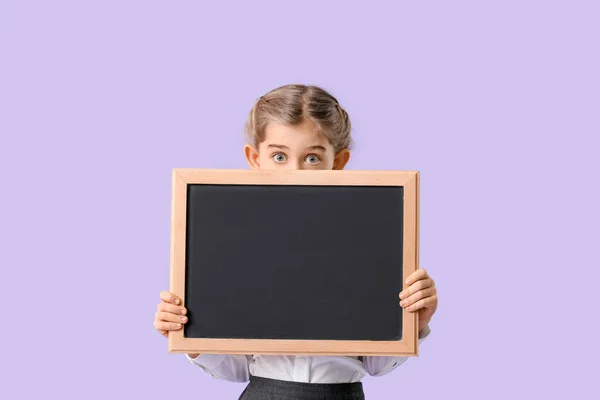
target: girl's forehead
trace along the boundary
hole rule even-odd
[[[326,147],[330,146],[327,139],[310,123],[304,123],[300,125],[294,126],[272,123],[267,125],[265,131],[264,144],[267,145],[273,143],[286,146],[292,148],[302,148],[319,145]]]

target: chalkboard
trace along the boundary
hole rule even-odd
[[[353,355],[388,354],[416,355],[416,317],[399,306],[398,294],[405,287],[404,280],[417,266],[418,171],[284,171],[173,169],[173,185],[171,290],[184,300],[189,319],[183,330],[169,333],[170,352],[254,354],[335,354]]]

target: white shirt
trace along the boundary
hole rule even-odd
[[[296,356],[274,355],[236,355],[202,354],[193,359],[186,355],[190,362],[199,367],[214,378],[237,382],[249,382],[250,375],[267,378],[288,381],[312,383],[340,383],[359,382],[366,375],[381,376],[389,373],[403,363],[408,360],[409,356],[365,356],[361,362],[357,357],[331,356]],[[420,345],[429,333],[428,328],[418,341]]]

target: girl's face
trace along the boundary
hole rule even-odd
[[[249,145],[245,146],[245,156],[251,168],[256,169],[281,169],[304,170],[322,170],[343,169],[350,157],[349,151],[345,149],[336,154],[334,149],[327,139],[316,132],[312,123],[306,122],[297,126],[290,126],[272,123],[267,125],[264,142],[260,143],[257,149]]]

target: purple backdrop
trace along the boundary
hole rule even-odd
[[[259,96],[278,85],[297,82],[321,85],[336,95],[352,116],[356,145],[350,169],[417,169],[421,171],[421,263],[438,283],[440,304],[420,354],[386,377],[364,379],[368,399],[420,399],[595,398],[590,382],[597,355],[596,300],[591,294],[598,275],[598,136],[600,132],[600,30],[598,1],[504,1],[372,2],[350,7],[347,2],[37,1],[1,1],[0,10],[0,123],[2,324],[2,389],[11,398],[40,399],[56,393],[62,398],[235,399],[244,385],[214,380],[180,355],[167,354],[167,342],[152,327],[159,291],[168,289],[171,167],[244,168],[242,128],[250,107]]]

